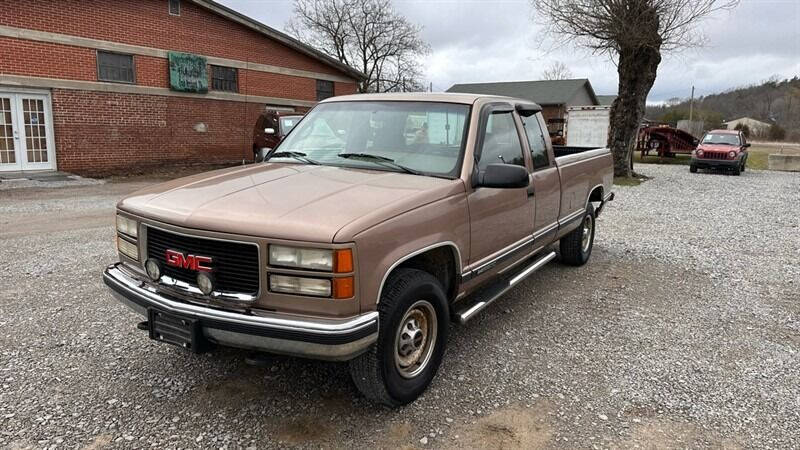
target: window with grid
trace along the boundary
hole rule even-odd
[[[316,80],[317,101],[320,101],[330,97],[334,97],[334,85],[333,81],[323,80]]]
[[[172,15],[179,16],[180,14],[180,0],[170,0],[168,1],[169,7],[169,14]]]
[[[103,81],[126,83],[134,83],[135,79],[134,60],[132,55],[98,51],[97,54],[98,76],[98,80]]]
[[[238,92],[238,72],[236,68],[233,68],[221,66],[216,66],[212,65],[212,90],[234,92]]]

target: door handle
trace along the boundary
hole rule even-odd
[[[536,196],[535,195],[535,190],[533,186],[530,186],[527,190],[527,194],[528,198]]]

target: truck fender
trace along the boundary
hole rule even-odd
[[[404,262],[416,256],[440,247],[450,247],[454,252],[454,256],[456,264],[456,275],[459,277],[462,271],[461,262],[461,253],[457,245],[452,241],[442,241],[424,247],[405,255],[393,263],[384,273],[378,291],[376,299],[376,304],[379,304],[381,298],[383,289],[390,274],[400,265]]]

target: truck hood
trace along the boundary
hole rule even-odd
[[[464,191],[463,181],[392,172],[327,166],[316,166],[285,163],[265,163],[204,173],[155,185],[136,192],[120,201],[118,205],[119,209],[153,220],[188,228],[269,238],[316,242],[344,242],[351,239],[354,234],[392,217],[420,206]],[[337,236],[337,231],[350,224],[348,236]]]

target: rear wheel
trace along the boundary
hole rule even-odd
[[[561,238],[560,245],[561,261],[569,265],[578,266],[585,264],[588,260],[592,250],[595,232],[595,216],[593,204],[589,203],[581,222],[580,226],[565,236]]]
[[[368,399],[390,406],[398,406],[411,402],[424,392],[434,377],[442,360],[447,340],[449,321],[448,303],[443,288],[437,279],[428,273],[417,269],[397,269],[387,280],[378,308],[380,320],[378,341],[370,350],[351,361],[349,365],[351,376],[357,388]]]

